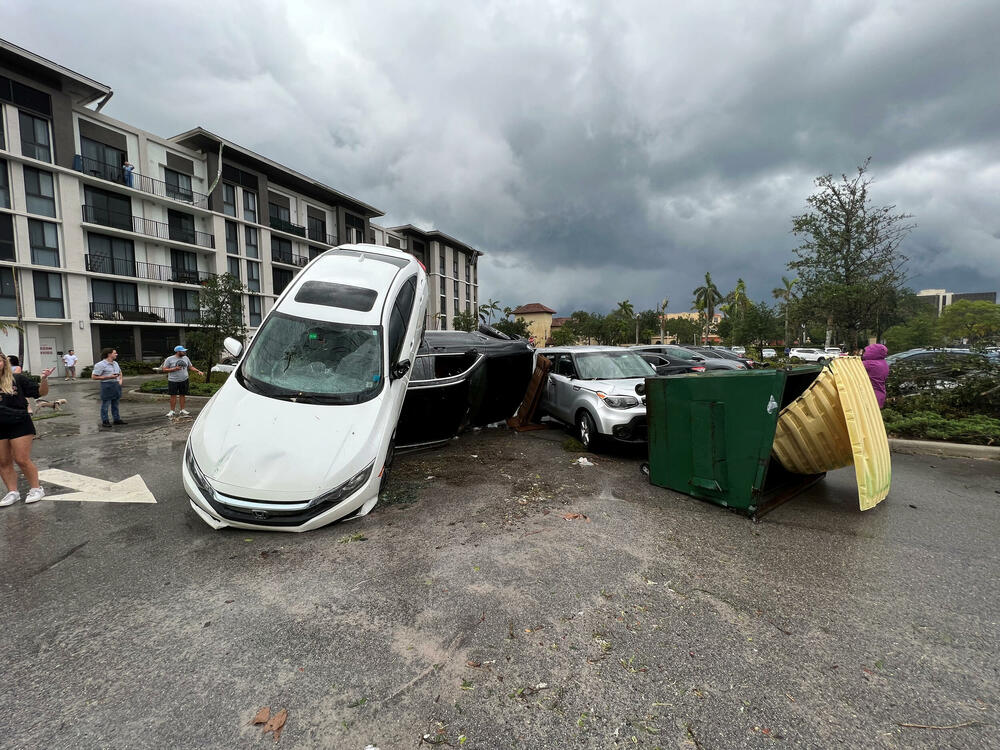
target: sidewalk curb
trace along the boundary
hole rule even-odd
[[[1000,447],[977,445],[968,445],[944,442],[902,439],[889,439],[890,450],[897,453],[917,455],[934,455],[946,457],[954,457],[993,460],[1000,460]]]

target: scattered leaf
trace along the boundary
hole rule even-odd
[[[573,520],[582,519],[587,522],[591,522],[588,516],[584,514],[578,513],[569,513],[562,516],[563,520]]]
[[[270,716],[270,708],[266,706],[259,709],[259,710],[250,723],[253,725],[263,724],[269,720]]]
[[[288,715],[287,709],[283,709],[272,716],[265,724],[263,730],[263,735],[274,731],[275,741],[280,737],[280,733],[287,719]]]

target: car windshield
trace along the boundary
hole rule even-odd
[[[249,389],[267,396],[317,403],[359,403],[371,399],[381,390],[383,378],[381,327],[349,325],[305,319],[276,313],[269,316],[255,337],[239,371],[240,382]]]
[[[632,378],[643,378],[655,375],[655,368],[644,360],[638,354],[630,351],[581,353],[576,355],[576,364],[580,379],[588,380]]]

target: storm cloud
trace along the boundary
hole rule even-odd
[[[483,251],[479,294],[513,305],[536,300],[567,314],[578,308],[604,312],[626,297],[640,310],[667,296],[674,311],[689,309],[693,289],[707,270],[725,292],[742,276],[755,300],[769,298],[797,241],[788,231],[818,175],[850,173],[870,154],[874,201],[913,214],[917,226],[906,242],[912,286],[974,291],[1000,290],[1000,114],[995,43],[1000,36],[1000,5],[994,2],[631,2],[623,3],[413,2],[295,3],[241,2],[79,3],[9,0],[0,7],[0,36],[98,80],[117,92],[104,112],[164,136],[200,125],[385,210],[384,225],[409,223],[439,229]]]

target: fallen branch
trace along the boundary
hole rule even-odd
[[[908,728],[916,728],[925,729],[944,730],[955,729],[973,726],[983,724],[983,722],[977,721],[970,721],[952,725],[928,725],[908,723],[902,723],[896,722],[897,726]]]

